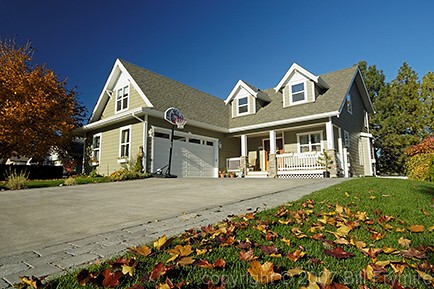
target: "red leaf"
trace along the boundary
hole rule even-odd
[[[101,274],[104,278],[102,281],[103,288],[104,287],[114,287],[120,284],[120,282],[119,280],[123,275],[121,271],[111,272],[110,268],[105,270],[101,272]]]
[[[155,266],[150,275],[149,280],[154,281],[156,280],[165,274],[165,273],[173,268],[173,266],[166,267],[160,262]]]
[[[245,261],[251,261],[256,259],[257,257],[254,255],[254,251],[252,250],[250,250],[246,252],[242,251],[239,254],[239,256],[240,260]]]
[[[213,265],[215,267],[213,268],[218,268],[222,269],[225,268],[226,264],[226,262],[222,259],[220,258],[216,260]]]
[[[260,250],[267,254],[267,255],[276,254],[278,253],[278,249],[274,246],[265,246],[265,245],[260,247]]]
[[[328,255],[329,255],[338,259],[342,259],[349,258],[354,256],[354,254],[350,252],[346,252],[340,247],[336,247],[335,249],[331,250],[325,250],[324,252]]]
[[[213,269],[214,267],[213,265],[206,260],[202,259],[198,260],[197,260],[192,264],[194,265],[202,268],[209,269]]]

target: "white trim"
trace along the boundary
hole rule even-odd
[[[190,132],[187,132],[175,130],[174,133],[175,136],[185,137],[187,141],[187,143],[190,138],[205,140],[203,141],[211,141],[209,142],[219,141],[219,139],[202,135],[194,134]],[[151,126],[151,129],[152,127],[154,133],[157,132],[167,134],[170,136],[171,134],[171,129],[167,129],[162,127],[155,126]]]
[[[247,94],[248,95],[240,95],[242,96],[237,95],[237,96],[234,100],[236,103],[236,115],[233,115],[233,117],[243,116],[246,115],[251,114],[250,109],[250,103],[251,95]],[[247,98],[247,104],[242,106],[247,106],[247,111],[242,113],[239,112],[240,105],[239,104],[240,99],[245,99],[243,98]]]
[[[94,158],[94,153],[95,149],[93,145],[94,145],[94,139],[95,137],[99,137],[100,138],[99,142],[100,146],[98,149],[99,150],[98,157],[98,162],[102,161],[101,160],[102,144],[102,133],[97,133],[92,136],[92,158]]]
[[[361,132],[360,135],[362,137],[373,138],[373,135],[371,133]]]
[[[145,119],[143,123],[143,163],[142,161],[144,171],[145,173],[149,172],[147,170],[148,150],[148,115],[145,115]]]
[[[115,87],[115,95],[116,95],[114,103],[114,114],[117,114],[129,110],[130,96],[131,91],[130,87],[130,83],[122,83]],[[127,104],[125,108],[122,108],[123,104],[123,100],[125,97],[125,89],[126,87],[128,91],[127,96]],[[117,110],[117,104],[119,100],[121,103],[121,109]],[[123,95],[120,99],[118,98],[119,96],[118,94],[121,89],[123,93]]]
[[[270,144],[270,153],[275,154],[276,154],[277,150],[277,141],[276,132],[274,130],[270,130],[269,132]],[[282,145],[284,146],[283,143]]]
[[[234,87],[229,95],[224,102],[226,106],[232,99],[236,98],[238,93],[241,88],[243,88],[250,94],[256,98],[257,96],[257,92],[256,92],[250,88],[251,87],[244,82],[245,81],[239,80]]]
[[[102,103],[110,97],[109,93],[116,84],[118,78],[123,72],[126,76],[126,77],[130,82],[144,101],[147,107],[153,108],[153,105],[140,88],[139,86],[129,73],[120,60],[121,59],[116,59],[116,60],[99,97],[93,111],[91,116],[90,121],[91,122],[95,121],[95,117],[101,115],[106,103]]]
[[[244,157],[248,156],[248,150],[247,137],[244,133],[242,136],[241,134],[241,156],[245,156]]]
[[[315,134],[320,134],[320,144],[321,148],[319,152],[317,153],[321,153],[322,152],[324,148],[323,143],[323,130],[319,130],[321,131],[315,131],[299,133],[296,134],[297,138],[297,153],[299,154],[303,154],[300,149],[300,136]],[[309,139],[309,145],[310,149],[311,149],[311,145],[310,138]],[[310,150],[308,153],[312,153],[313,151]]]
[[[291,66],[280,81],[276,86],[274,89],[277,92],[283,87],[285,83],[289,78],[293,72],[294,71],[298,71],[302,74],[316,83],[318,83],[319,77],[314,75],[313,74],[302,67],[295,63],[294,62]]]
[[[307,101],[308,103],[307,96],[307,81],[305,80],[290,82],[288,83],[289,91],[289,106],[292,106],[306,103]],[[292,87],[302,83],[303,83],[303,88],[304,100],[302,100],[294,102],[293,100],[293,96]]]
[[[251,130],[270,127],[272,126],[276,126],[289,124],[306,121],[314,120],[331,117],[340,115],[338,114],[340,113],[336,111],[334,112],[330,112],[319,114],[300,117],[275,121],[264,123],[234,128],[229,129],[229,133],[242,132],[242,131]]]
[[[338,127],[337,126],[338,130],[338,149],[340,157],[342,169],[343,169],[343,150],[342,133],[342,128]]]
[[[131,152],[132,134],[132,125],[128,125],[119,128],[119,138],[118,147],[119,145],[118,157],[119,159],[124,158],[121,156],[122,138],[122,132],[126,130],[129,130],[128,151],[129,155],[128,156],[128,160],[131,159]]]
[[[326,124],[326,133],[327,149],[335,149],[334,137],[333,124],[330,117],[330,119]]]

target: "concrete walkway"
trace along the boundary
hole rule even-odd
[[[289,201],[293,201],[309,193],[345,181],[343,179],[293,180],[266,179],[183,179],[151,179],[114,183],[93,184],[70,187],[62,187],[0,192],[0,288],[6,288],[12,284],[19,281],[18,276],[30,275],[41,276],[60,274],[66,270],[123,252],[127,246],[149,243],[163,234],[174,235],[193,227],[197,227],[217,222],[232,214],[242,214],[257,208],[261,210],[277,206]]]

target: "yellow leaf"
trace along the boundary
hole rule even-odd
[[[397,249],[390,247],[383,247],[383,252],[386,254],[390,254],[397,251],[395,250]]]
[[[371,195],[370,198],[371,200],[376,199],[376,196]]]
[[[135,271],[135,268],[127,265],[125,264],[123,265],[122,266],[122,271],[123,275],[127,275],[127,274],[131,276],[132,277]]]
[[[194,263],[194,259],[191,257],[184,257],[178,261],[177,264],[178,264],[182,266],[190,265],[190,264]]]
[[[409,248],[408,247],[410,246],[411,240],[403,238],[402,236],[398,241],[398,244],[402,246],[403,247]]]
[[[177,259],[179,255],[180,254],[175,254],[171,255],[171,259],[170,257],[166,262],[167,263],[171,262]]]
[[[157,288],[158,289],[171,289],[171,287],[166,283],[162,284],[159,284]]]
[[[289,219],[290,220],[280,220],[279,218],[278,222],[281,224],[287,225],[293,222],[293,221]]]
[[[377,261],[376,260],[375,265],[382,267],[385,267],[391,263],[391,262],[390,260],[386,260],[384,261]]]
[[[274,264],[271,262],[265,262],[265,263],[261,265],[259,261],[254,261],[250,262],[250,267],[248,270],[249,273],[255,281],[259,283],[264,284],[270,283],[281,279],[283,277],[278,273],[274,272]]]
[[[290,246],[291,244],[291,240],[289,239],[283,238],[280,240],[286,244],[286,245]]]
[[[358,241],[352,238],[350,240],[350,244],[354,245],[355,246],[359,249],[361,249],[365,247],[366,247],[366,243],[362,241]]]
[[[267,233],[266,226],[261,224],[261,225],[254,226],[253,228],[265,234]]]
[[[291,269],[290,269],[287,271],[289,276],[292,277],[297,276],[305,272],[304,270],[299,267]]]
[[[161,237],[153,243],[153,245],[156,250],[160,250],[162,248],[171,244],[175,238],[174,237],[167,239],[166,235],[164,235]]]
[[[434,230],[434,226],[432,226],[428,228],[429,233],[430,232],[433,232]]]
[[[196,253],[198,257],[199,256],[205,254],[207,251],[207,249],[199,250],[201,249],[196,249]]]
[[[168,253],[173,256],[174,255],[179,255],[182,257],[184,257],[190,255],[192,252],[191,245],[182,246],[180,245],[176,245],[174,249],[167,250]]]
[[[330,285],[332,282],[332,273],[326,268],[324,268],[322,275],[319,277],[317,277],[317,281],[315,282],[325,285]]]
[[[422,225],[413,225],[409,227],[408,230],[414,233],[420,233],[424,231],[424,226]]]
[[[132,253],[146,257],[151,254],[152,250],[147,246],[145,245],[141,245],[143,246],[131,247],[128,248],[131,253]]]
[[[349,226],[344,225],[340,227],[339,227],[337,231],[336,232],[339,236],[343,237],[347,236],[351,229],[352,228],[347,227]]]
[[[335,209],[336,213],[341,214],[343,211],[343,206],[342,206],[338,204],[336,204],[336,208]]]
[[[430,285],[434,285],[434,277],[433,277],[430,275],[422,271],[416,270],[416,271],[423,280],[428,282],[432,284]]]
[[[390,264],[392,269],[393,269],[394,273],[400,275],[402,274],[406,267],[406,265],[405,264],[401,264],[397,263],[397,264],[392,263]]]
[[[370,281],[372,281],[374,276],[374,271],[372,266],[368,265],[367,265],[365,269],[364,268],[365,278],[368,279]]]
[[[349,193],[347,192],[345,192],[346,197],[350,197]]]
[[[398,232],[405,232],[407,231],[403,228],[396,228],[395,231]]]

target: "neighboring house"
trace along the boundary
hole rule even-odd
[[[358,66],[352,67],[318,76],[294,63],[274,88],[261,90],[240,79],[227,98],[223,100],[125,61],[117,59],[94,109],[88,124],[79,130],[86,136],[93,164],[99,173],[107,175],[121,168],[122,163],[142,158],[147,172],[154,172],[168,164],[171,126],[163,119],[164,111],[170,107],[178,107],[189,121],[183,130],[175,129],[173,153],[172,173],[182,177],[217,177],[219,170],[236,171],[248,177],[322,177],[326,167],[317,160],[325,150],[331,158],[330,172],[332,176],[374,176],[371,142],[372,136],[369,132],[368,114],[374,112]]]

